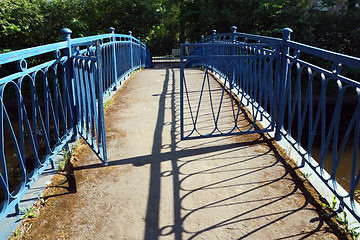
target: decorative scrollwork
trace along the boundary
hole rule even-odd
[[[333,74],[338,75],[339,75],[342,70],[342,64],[337,62],[334,62],[332,65],[331,70]]]
[[[19,71],[23,71],[22,72],[27,70],[27,63],[25,59],[22,59],[17,62],[17,67]]]
[[[295,59],[299,59],[300,57],[301,51],[299,50],[295,50],[293,54],[293,55]]]
[[[56,60],[57,58],[58,60],[61,56],[61,51],[59,49],[54,52]]]
[[[88,52],[89,56],[95,56],[96,48],[95,46],[91,45],[92,46],[88,46]]]

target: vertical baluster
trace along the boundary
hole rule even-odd
[[[133,62],[133,48],[132,44],[133,42],[132,37],[132,33],[130,30],[128,33],[130,37],[130,55],[131,69],[132,71],[134,63]]]
[[[102,83],[103,73],[103,66],[101,50],[100,43],[101,42],[97,41],[96,48],[96,52],[98,67],[98,98],[98,110],[99,124],[99,128],[98,130],[100,138],[98,138],[98,143],[100,151],[100,156],[102,156],[105,165],[107,165],[108,164],[107,159],[107,150],[106,141],[105,122],[103,106],[103,81]]]
[[[64,66],[65,68],[65,79],[63,79],[63,90],[64,88],[63,95],[64,116],[65,122],[64,121],[65,128],[65,132],[66,132],[68,128],[67,123],[68,116],[67,115],[68,104],[69,104],[70,110],[72,114],[71,125],[72,131],[74,132],[73,137],[74,140],[77,136],[77,129],[76,131],[77,120],[75,108],[75,92],[73,91],[74,87],[73,77],[72,50],[71,39],[71,35],[72,31],[71,30],[67,28],[63,28],[61,31],[64,41],[67,41],[68,45],[67,49],[65,49],[65,54],[68,58]],[[69,103],[66,101],[69,100]]]
[[[137,38],[139,42],[138,41],[139,47],[139,68],[143,67],[142,66],[141,55],[141,44],[140,37]]]
[[[290,36],[292,32],[293,31],[289,28],[284,28],[282,31],[283,35],[282,40],[282,44],[280,60],[280,76],[279,91],[278,108],[277,119],[275,136],[275,140],[279,141],[281,138],[281,136],[280,132],[283,125],[283,120],[285,109],[285,102],[284,100],[286,96],[285,91],[287,83],[286,82],[288,78],[288,72],[287,55],[289,52],[289,47],[287,46],[287,42],[290,41]]]
[[[111,27],[109,28],[111,35],[112,33],[112,39],[111,37],[112,45],[113,62],[112,66],[114,67],[113,75],[114,79],[113,85],[114,83],[114,89],[112,90],[116,90],[117,88],[117,61],[116,57],[115,40],[116,42],[115,35],[115,28]]]

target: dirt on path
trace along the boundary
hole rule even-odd
[[[39,216],[25,222],[27,229],[22,239],[218,239],[341,239],[345,238],[333,226],[328,224],[325,214],[317,211],[322,207],[317,198],[306,189],[307,182],[296,173],[290,160],[279,151],[271,140],[260,134],[232,137],[222,137],[181,141],[179,135],[179,71],[172,69],[158,69],[138,71],[114,96],[114,100],[106,109],[106,121],[109,165],[105,167],[87,145],[82,142],[77,148],[66,171],[57,174],[44,194],[44,205],[41,209]]]

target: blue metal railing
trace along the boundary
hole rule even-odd
[[[291,146],[300,158],[298,164],[305,169],[310,169],[313,175],[310,179],[315,186],[326,186],[326,190],[319,190],[330,203],[333,195],[338,198],[340,207],[339,211],[345,210],[351,214],[358,223],[360,219],[359,206],[355,196],[360,178],[358,159],[360,124],[360,59],[298,43],[290,40],[291,29],[283,29],[283,39],[246,34],[236,32],[236,27],[232,27],[232,33],[218,34],[214,30],[212,35],[202,38],[200,43],[194,44],[182,44],[181,49],[184,54],[186,48],[190,48],[190,56],[184,56],[187,66],[205,66],[209,68],[227,83],[229,88],[236,89],[239,99],[245,96],[252,99],[252,107],[257,108],[255,119],[265,119],[269,122],[274,121],[275,125],[274,138]],[[273,71],[273,78],[261,83],[265,71]],[[227,62],[213,60],[219,56],[229,58],[239,64],[229,64],[231,60]],[[269,92],[268,97],[274,97],[274,102],[261,98],[264,92]],[[254,61],[256,55],[262,56],[265,60],[261,63]],[[249,59],[246,55],[251,55],[252,61],[238,59]],[[274,107],[267,105],[276,103]],[[342,174],[338,173],[341,167]],[[344,183],[341,187],[338,182]],[[265,67],[271,62],[271,66]],[[203,55],[203,59],[198,58]]]
[[[54,165],[54,158],[71,139],[75,139],[78,134],[83,137],[105,164],[107,163],[106,148],[106,140],[103,110],[103,95],[121,84],[131,72],[137,69],[151,66],[151,56],[144,43],[130,35],[118,34],[111,28],[111,33],[102,35],[74,39],[70,38],[71,31],[63,28],[64,41],[57,43],[11,52],[0,55],[0,158],[1,169],[0,174],[0,222],[12,211],[18,212],[19,202],[23,196],[49,164]]]

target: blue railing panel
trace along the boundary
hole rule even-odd
[[[57,55],[57,60],[44,63],[36,67],[27,70],[26,55],[21,56],[26,58],[19,61],[19,72],[2,79],[0,87],[1,111],[1,137],[0,144],[2,153],[0,157],[2,169],[1,180],[2,191],[4,195],[0,217],[0,220],[4,219],[7,213],[17,204],[28,188],[35,180],[52,160],[50,156],[58,153],[61,148],[70,138],[74,131],[73,126],[69,125],[67,118],[74,118],[63,104],[69,97],[67,82],[57,76],[58,69],[62,69],[62,62],[68,60]],[[16,175],[18,170],[21,174],[21,180]],[[30,51],[29,57],[36,55]],[[60,132],[60,126],[64,129]],[[14,101],[15,105],[11,102]]]
[[[0,55],[1,74],[0,83],[0,162],[1,166],[0,177],[0,223],[12,211],[18,211],[20,200],[30,187],[49,164],[54,164],[53,159],[71,139],[77,138],[77,133],[84,138],[98,156],[106,163],[107,161],[105,123],[103,105],[103,97],[105,93],[111,90],[133,71],[145,66],[145,57],[151,57],[145,45],[131,35],[115,34],[112,28],[110,34],[73,39],[70,38],[71,31],[65,28],[63,32],[65,41],[57,43],[11,52]],[[17,70],[12,66],[17,64]]]
[[[335,53],[305,45],[292,42],[290,50],[291,54],[287,55],[287,66],[289,73],[287,80],[286,93],[287,123],[282,131],[284,135],[287,139],[295,139],[299,148],[300,144],[307,152],[307,158],[312,157],[312,149],[316,143],[321,146],[320,156],[318,160],[321,171],[323,172],[326,164],[330,173],[330,178],[324,180],[332,182],[334,193],[339,196],[345,197],[342,191],[338,191],[337,172],[341,164],[344,152],[346,148],[353,148],[352,164],[350,164],[349,173],[351,172],[350,183],[350,188],[346,189],[349,193],[350,201],[355,202],[354,193],[359,182],[357,177],[356,164],[358,156],[358,129],[359,121],[358,117],[359,113],[359,94],[360,84],[355,80],[347,76],[342,75],[342,68],[346,66],[355,70],[360,70],[360,59]],[[314,56],[324,59],[322,66],[316,65],[308,61]],[[310,59],[306,61],[300,59],[300,54]],[[319,91],[314,93],[314,84]],[[295,125],[299,125],[295,134]],[[294,125],[296,115],[297,124]]]
[[[220,77],[227,78],[233,78],[235,71],[235,84],[253,100],[262,104],[263,109],[267,112],[264,117],[268,116],[272,119],[276,119],[275,139],[279,140],[284,139],[297,151],[302,163],[309,167],[319,181],[327,187],[326,194],[330,193],[338,198],[340,205],[340,211],[344,210],[351,214],[356,221],[360,220],[359,206],[355,194],[359,184],[360,176],[359,155],[360,97],[360,59],[295,42],[290,40],[291,29],[283,29],[283,35],[282,39],[240,33],[236,33],[236,27],[232,27],[232,33],[218,34],[214,30],[212,35],[201,38],[201,44],[195,44],[182,45],[184,49],[188,47],[194,56],[202,55],[206,60],[186,57],[188,66],[198,66],[207,65],[214,55],[231,55],[235,62],[239,55],[257,55],[266,56],[278,53],[278,57],[260,64],[251,64],[254,60],[242,60],[233,66],[233,72],[227,70],[224,64],[211,62],[213,69],[218,72]],[[272,81],[268,84],[262,80],[267,71],[274,72]],[[277,108],[269,109],[268,104],[274,104],[264,99],[275,97]],[[332,196],[325,196],[330,202]],[[265,113],[261,111],[260,118]]]

